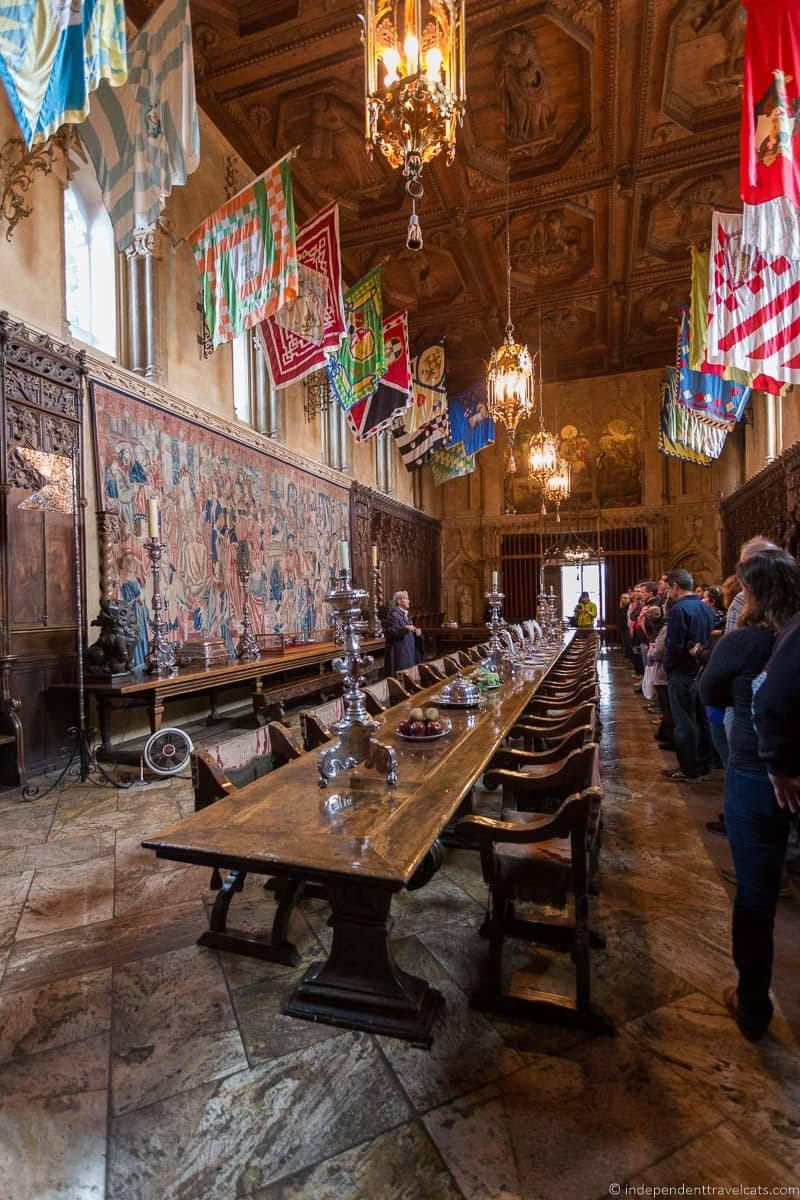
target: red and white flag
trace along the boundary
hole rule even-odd
[[[346,330],[342,286],[338,215],[338,205],[333,202],[297,232],[297,257],[299,269],[300,293],[294,304],[259,325],[259,335],[274,384],[278,389],[301,379],[324,366],[327,356],[337,349]]]
[[[741,137],[740,182],[744,211],[743,244],[770,256],[783,256],[800,261],[800,69],[800,0],[745,0],[747,16]]]
[[[742,214],[713,212],[709,272],[709,299],[706,359],[708,365],[737,368],[753,376],[752,387],[774,392],[774,386],[765,386],[773,380],[790,384],[800,383],[800,263],[791,261],[785,256],[767,257],[744,246],[742,240]]]

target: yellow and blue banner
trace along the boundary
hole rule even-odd
[[[29,147],[45,141],[65,124],[81,124],[89,113],[91,94],[105,78],[113,88],[125,84],[127,77],[125,10],[122,0],[0,0],[0,74],[25,141]]]

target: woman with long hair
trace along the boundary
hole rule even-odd
[[[725,786],[725,822],[737,876],[732,929],[733,957],[739,976],[738,986],[727,990],[723,999],[743,1034],[753,1041],[766,1033],[774,1010],[769,995],[772,968],[774,919],[789,831],[789,814],[778,805],[764,762],[759,758],[758,740],[752,717],[753,684],[764,671],[778,633],[800,609],[800,565],[782,550],[763,550],[740,562],[737,571],[745,597],[739,627],[718,641],[699,683],[701,699],[707,705],[733,708]]]

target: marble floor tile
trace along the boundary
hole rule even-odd
[[[701,1082],[708,1101],[758,1143],[762,1150],[800,1173],[800,1076],[798,1047],[786,1023],[779,1015],[774,1018],[768,1035],[755,1044],[744,1039],[722,1005],[702,993],[695,993],[633,1021],[626,1029],[656,1061],[659,1057],[689,1088]]]
[[[692,990],[702,991],[714,999],[719,998],[725,986],[735,983],[737,977],[731,954],[730,911],[726,904],[726,909],[716,914],[708,910],[693,921],[680,914],[646,922],[641,929],[642,935],[646,940],[651,959],[669,968],[692,985]]]
[[[74,975],[76,964],[87,971],[123,963],[192,944],[207,926],[200,900],[153,913],[133,914],[16,942],[12,946],[0,988],[2,993],[33,987]]]
[[[37,871],[34,876],[16,934],[17,941],[53,933],[109,919],[113,914],[114,886],[114,863],[110,857],[70,866]]]
[[[23,909],[23,903],[0,909],[0,951],[8,951],[13,944],[17,928]]]
[[[36,1100],[23,1100],[0,1105],[0,1200],[100,1200],[105,1196],[106,1163],[107,1093],[104,1089],[95,1091]]]
[[[109,1194],[131,1200],[173,1200],[205,1200],[210,1196],[247,1196],[276,1181],[408,1121],[410,1115],[407,1102],[369,1036],[348,1033],[247,1071],[243,1071],[117,1118],[112,1123],[109,1151]]]
[[[25,802],[21,800],[4,809],[2,815],[0,845],[6,849],[42,843],[46,841],[54,818],[55,805],[48,803]]]
[[[400,1127],[279,1182],[251,1192],[252,1200],[343,1200],[347,1198],[372,1200],[462,1200],[462,1196],[425,1131],[418,1122],[414,1122]]]
[[[111,971],[109,968],[49,984],[40,988],[0,995],[0,1062],[25,1055],[35,1054],[87,1038],[109,1030],[111,1026]]]
[[[441,873],[456,884],[478,904],[485,909],[489,890],[483,880],[480,863],[480,854],[475,850],[446,848]]]
[[[702,1089],[687,1085],[623,1034],[615,1039],[593,1039],[559,1057],[540,1057],[530,1067],[425,1115],[424,1123],[467,1200],[528,1200],[531,1196],[541,1200],[594,1200],[608,1193],[608,1184],[630,1177],[719,1122],[721,1116],[704,1097]]]
[[[115,836],[112,832],[88,834],[74,838],[34,844],[0,851],[0,875],[12,874],[24,870],[32,870],[71,865],[104,857],[114,854]]]
[[[24,906],[34,873],[30,870],[0,876],[0,909],[20,906]]]
[[[195,945],[116,967],[113,973],[112,1109],[115,1114],[137,1108],[242,1069],[248,1065],[217,953]]]
[[[40,1053],[25,1055],[10,1059],[0,1065],[0,1103],[38,1100],[108,1089],[109,1033],[105,1032],[67,1045],[57,1045]]]
[[[76,802],[70,808],[56,812],[50,832],[50,840],[73,838],[92,831],[112,831],[127,835],[138,835],[143,838],[167,828],[180,819],[180,811],[176,803],[167,797],[155,799],[144,811],[128,808],[119,809],[116,798],[100,801],[95,797],[86,797],[85,806]]]
[[[247,987],[240,988],[232,993],[233,1004],[248,1060],[252,1066],[310,1046],[320,1041],[341,1035],[341,1029],[321,1022],[304,1021],[287,1016],[282,1011],[292,992],[307,970],[306,966],[271,976]]]
[[[399,1039],[382,1037],[378,1039],[384,1054],[418,1112],[422,1112],[495,1079],[520,1069],[525,1060],[505,1042],[482,1013],[470,1007],[467,996],[415,936],[394,944],[393,948],[396,960],[401,968],[428,981],[443,994],[446,1008],[433,1027],[433,1044],[430,1050],[423,1050]]]
[[[777,1188],[797,1187],[797,1176],[783,1164],[765,1152],[761,1145],[747,1137],[743,1130],[730,1122],[726,1122],[708,1131],[627,1182],[631,1185],[655,1188],[664,1188],[685,1183],[697,1187],[742,1187],[770,1189],[761,1194],[767,1195]]]

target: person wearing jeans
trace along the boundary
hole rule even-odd
[[[692,576],[688,571],[678,568],[667,573],[668,593],[670,604],[663,662],[667,677],[668,692],[674,727],[674,739],[679,765],[677,770],[667,768],[661,774],[677,783],[706,777],[711,770],[712,750],[707,716],[696,687],[698,665],[691,651],[695,645],[709,642],[713,619],[711,609],[692,593]]]
[[[725,823],[737,876],[732,926],[733,958],[738,971],[738,986],[725,992],[725,1002],[743,1034],[753,1041],[766,1033],[774,1010],[769,993],[772,972],[774,919],[789,831],[789,811],[780,804],[760,751],[753,715],[753,694],[758,701],[758,684],[774,650],[776,635],[800,609],[800,567],[791,556],[780,550],[764,550],[747,558],[737,566],[745,598],[738,628],[719,640],[699,683],[703,703],[733,709],[725,792]]]

